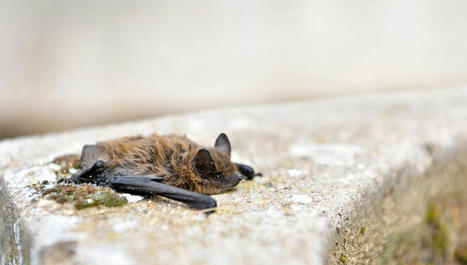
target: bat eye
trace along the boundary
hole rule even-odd
[[[222,174],[217,174],[213,176],[215,177],[214,178],[218,181],[223,181],[223,177]]]

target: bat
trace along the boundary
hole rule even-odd
[[[208,194],[215,194],[227,191],[236,186],[242,180],[250,180],[263,174],[256,172],[251,166],[231,161],[231,144],[226,134],[222,133],[218,136],[213,147],[203,147],[184,136],[172,134],[163,136],[155,133],[146,137],[141,136],[125,137],[83,146],[81,157],[81,169],[64,182],[77,184],[88,183],[111,188],[119,192],[124,192],[137,195],[147,196],[158,195],[182,202],[196,209],[203,209],[216,207],[218,203]]]

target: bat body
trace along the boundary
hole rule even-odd
[[[94,145],[84,145],[81,156],[81,164],[82,170],[74,174],[68,181],[74,183],[92,183],[97,185],[110,187],[118,191],[147,196],[156,194],[180,201],[199,209],[216,207],[216,201],[206,194],[214,194],[224,192],[233,188],[243,179],[251,179],[260,174],[255,174],[253,168],[243,164],[231,162],[230,158],[231,148],[230,141],[224,133],[220,134],[216,140],[214,147],[203,147],[184,136],[174,135],[161,136],[155,133],[146,137],[139,136],[123,138],[101,142]]]

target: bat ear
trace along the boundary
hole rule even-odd
[[[203,148],[198,151],[193,160],[193,167],[196,173],[199,177],[204,178],[210,173],[212,173],[216,171],[215,165],[211,156],[208,150]]]
[[[229,140],[226,134],[225,133],[221,133],[217,138],[215,142],[215,147],[223,151],[228,153],[230,156],[231,150],[231,145]]]

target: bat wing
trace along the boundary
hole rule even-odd
[[[217,206],[216,201],[210,197],[210,196],[193,192],[158,182],[158,178],[143,176],[108,176],[109,186],[116,191],[139,195],[147,196],[150,195],[159,195],[182,202],[194,208],[199,209],[213,208]]]
[[[217,207],[216,201],[207,195],[196,193],[159,182],[164,179],[156,176],[139,176],[115,175],[104,172],[106,168],[106,162],[102,160],[103,152],[99,146],[91,145],[83,147],[82,159],[82,163],[84,169],[74,174],[67,182],[79,184],[80,183],[91,183],[103,186],[107,186],[117,191],[138,195],[146,196],[153,195],[158,195],[182,202],[196,209],[203,209]]]
[[[240,173],[244,176],[249,180],[251,180],[255,177],[258,176],[262,176],[262,173],[255,173],[255,171],[252,167],[245,164],[237,163],[235,163]]]

